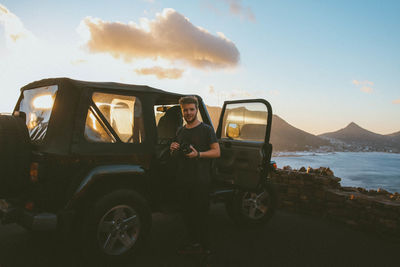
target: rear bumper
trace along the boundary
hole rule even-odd
[[[55,230],[57,227],[57,223],[58,219],[56,214],[52,213],[35,213],[27,211],[20,207],[14,206],[6,201],[0,199],[0,220],[2,224],[16,223],[28,229],[38,231],[46,231]]]

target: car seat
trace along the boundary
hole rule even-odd
[[[180,106],[173,106],[166,111],[163,117],[160,118],[157,128],[158,132],[158,137],[159,141],[163,141],[167,140],[170,141],[176,137],[176,133],[179,128],[182,127],[183,121],[181,110]]]

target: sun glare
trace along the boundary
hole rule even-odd
[[[52,96],[53,95],[48,94],[37,96],[38,97],[34,98],[33,103],[34,108],[39,109],[51,109],[54,103],[54,100]]]
[[[97,130],[96,122],[96,118],[92,112],[91,111],[89,116],[92,121],[92,125],[94,130]]]

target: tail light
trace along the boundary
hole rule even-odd
[[[32,164],[31,162],[30,169],[30,178],[31,182],[35,183],[38,182],[38,170],[39,164],[35,162],[33,162]]]
[[[275,161],[270,161],[270,166],[271,170],[275,171],[277,169],[277,165]]]
[[[25,209],[29,211],[32,211],[34,207],[34,203],[30,201],[28,202],[26,202],[25,205]]]

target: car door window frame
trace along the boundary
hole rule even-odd
[[[221,138],[222,134],[222,129],[223,121],[225,114],[226,110],[226,106],[230,104],[253,103],[257,102],[262,103],[267,107],[268,114],[267,115],[267,122],[264,143],[269,143],[270,137],[272,117],[272,108],[271,106],[266,100],[262,99],[248,99],[244,100],[241,100],[225,101],[220,116],[218,126],[216,133],[217,139],[222,140],[227,140],[234,141],[228,138]],[[254,141],[239,140],[235,140],[235,141],[240,142],[252,142]]]
[[[120,143],[122,142],[118,135],[112,127],[106,118],[102,113],[94,102],[92,98],[90,98],[89,110],[93,110],[92,111],[99,121],[99,122],[108,133],[110,134],[111,138],[115,140],[116,142]]]

